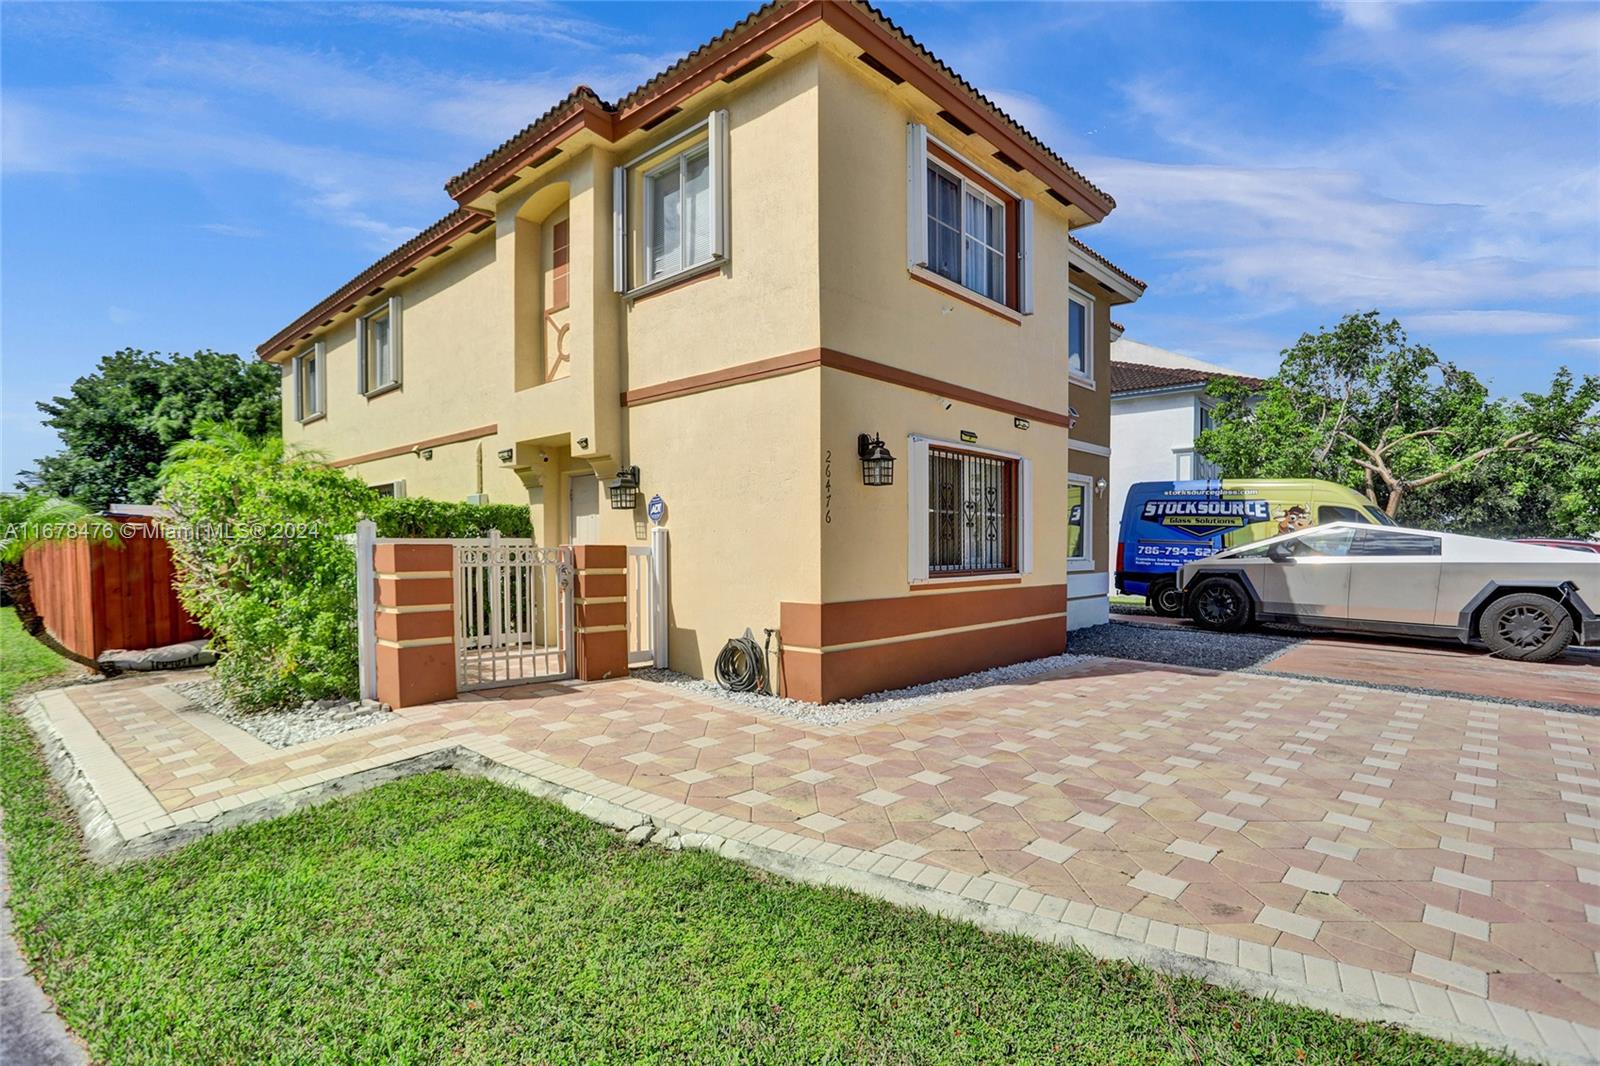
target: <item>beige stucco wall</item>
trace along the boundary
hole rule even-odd
[[[750,629],[759,641],[764,627],[778,628],[781,601],[818,602],[822,583],[820,442],[822,369],[812,370],[629,409],[631,444],[641,467],[641,505],[638,516],[623,512],[643,524],[643,501],[658,493],[666,500],[671,572],[670,655],[673,668],[707,676],[725,641]]]

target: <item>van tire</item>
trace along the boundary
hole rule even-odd
[[[1481,614],[1478,627],[1480,637],[1495,656],[1521,661],[1545,662],[1561,654],[1572,640],[1573,620],[1562,604],[1548,596],[1536,593],[1513,593],[1492,601]]]
[[[1172,579],[1165,579],[1152,582],[1147,592],[1147,603],[1156,615],[1164,617],[1178,617],[1182,615],[1183,598]]]
[[[1222,632],[1237,632],[1251,625],[1253,612],[1250,599],[1243,586],[1232,577],[1208,577],[1197,584],[1187,595],[1185,602],[1190,618],[1203,627]]]

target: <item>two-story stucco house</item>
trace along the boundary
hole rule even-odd
[[[641,543],[649,532],[644,501],[661,496],[671,545],[670,664],[705,677],[728,637],[779,629],[783,691],[811,701],[837,698],[1063,651],[1069,626],[1102,615],[1110,550],[1102,498],[1109,472],[1109,309],[1140,297],[1144,286],[1073,238],[1113,210],[1114,201],[871,6],[825,0],[770,3],[614,104],[582,87],[445,185],[457,208],[308,310],[258,349],[284,369],[284,438],[321,451],[372,484],[410,495],[529,503],[539,543]],[[607,485],[637,468],[638,505],[614,510]],[[888,484],[862,461],[861,448],[894,457]]]

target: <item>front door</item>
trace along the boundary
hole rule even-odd
[[[569,542],[575,545],[597,543],[599,536],[599,487],[597,478],[593,473],[571,477],[569,485]]]
[[[1276,554],[1269,554],[1265,565],[1260,568],[1262,608],[1269,613],[1310,618],[1347,618],[1351,568],[1348,554],[1356,532],[1351,527],[1337,527],[1330,529],[1314,530],[1291,540],[1278,542]]]

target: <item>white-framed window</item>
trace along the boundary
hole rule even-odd
[[[1031,462],[1018,455],[916,436],[909,439],[908,508],[908,576],[912,582],[1022,574],[1032,571]]]
[[[371,397],[401,385],[401,298],[397,295],[391,297],[383,304],[357,319],[357,356],[358,390],[362,395]]]
[[[406,483],[404,479],[397,479],[389,482],[376,483],[370,486],[380,497],[391,498],[402,498],[406,496]]]
[[[1033,313],[1032,253],[1033,205],[996,181],[978,177],[983,172],[947,146],[930,137],[925,126],[913,123],[907,126],[907,260],[912,273],[944,279],[994,303],[1025,315]]]
[[[324,416],[326,412],[325,369],[326,365],[325,344],[320,341],[293,359],[295,418],[302,423],[311,421]]]
[[[727,180],[728,154],[728,112],[716,110],[700,123],[613,170],[614,290],[632,295],[670,282],[677,277],[710,269],[728,257],[729,184]],[[638,249],[642,262],[630,264],[630,248],[635,247],[629,216],[629,200],[636,190],[639,196]]]
[[[1093,384],[1094,342],[1094,299],[1076,287],[1069,287],[1068,301],[1068,341],[1069,373],[1089,384]]]
[[[1093,512],[1094,500],[1092,479],[1084,475],[1069,474],[1067,488],[1068,570],[1093,569],[1093,539],[1094,535]]]
[[[927,164],[927,194],[928,266],[930,270],[996,302],[1006,304],[1006,205],[986,190],[943,163],[930,159]]]
[[[711,202],[709,145],[702,144],[684,152],[645,174],[643,199],[645,219],[645,282],[653,282],[710,261],[713,212]]]

